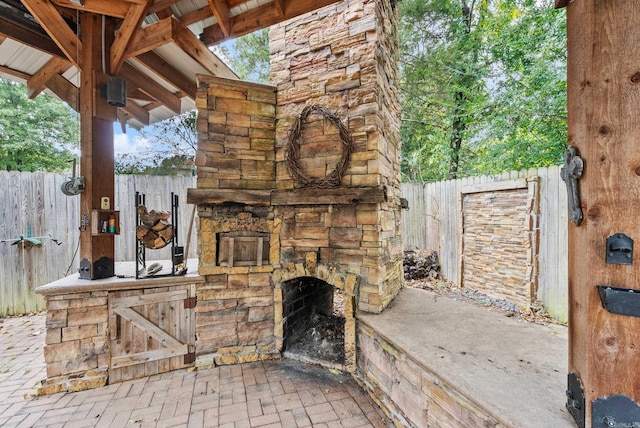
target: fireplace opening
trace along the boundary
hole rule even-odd
[[[284,323],[283,336],[283,349],[285,357],[332,366],[343,366],[345,359],[344,330],[345,321],[344,314],[343,291],[319,279],[310,277],[302,277],[282,283],[283,297],[283,319]]]

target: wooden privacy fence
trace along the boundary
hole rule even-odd
[[[496,176],[472,177],[435,183],[406,183],[402,185],[403,195],[409,202],[409,210],[403,212],[403,236],[405,249],[432,249],[438,251],[444,277],[458,285],[462,284],[462,216],[460,206],[461,195],[466,188],[492,182],[508,181],[538,177],[537,254],[537,297],[549,314],[559,321],[567,321],[568,300],[567,293],[568,286],[567,231],[567,202],[566,187],[560,176],[560,166],[512,172]]]
[[[539,176],[539,220],[538,283],[537,296],[548,312],[558,320],[567,321],[567,214],[566,191],[559,174],[560,166],[540,169],[506,173],[499,176],[476,177],[436,183],[406,183],[402,185],[404,197],[409,200],[409,210],[403,212],[403,234],[405,249],[424,248],[439,250],[443,276],[457,284],[461,283],[461,214],[459,208],[459,197],[464,187],[485,183]],[[78,243],[79,213],[79,197],[67,197],[60,190],[61,184],[66,180],[66,176],[47,173],[0,172],[0,239],[10,239],[26,235],[29,228],[32,236],[50,235],[63,243],[59,246],[47,239],[43,239],[43,246],[30,248],[6,243],[0,244],[0,316],[27,313],[44,309],[44,301],[32,291],[37,287],[77,271],[79,259],[74,256]],[[186,204],[186,188],[195,187],[195,179],[191,177],[126,176],[116,176],[115,209],[120,210],[121,233],[116,239],[116,261],[134,261],[135,245],[134,225],[135,221],[134,200],[135,190],[145,194],[148,209],[170,210],[170,195],[172,191],[178,195],[180,203],[179,230],[180,243],[184,244],[193,207]],[[168,249],[147,251],[147,260],[169,259]],[[188,257],[196,257],[197,251],[195,227],[193,228]]]
[[[26,236],[29,230],[32,236],[51,236],[61,241],[60,246],[48,239],[43,239],[41,247],[30,247],[20,244],[0,243],[0,316],[28,313],[44,309],[44,300],[33,292],[37,287],[78,271],[79,257],[76,253],[79,241],[80,212],[78,196],[70,197],[64,195],[60,189],[61,184],[68,179],[63,175],[48,173],[25,173],[0,171],[0,240],[13,239]],[[189,225],[193,210],[186,202],[187,188],[195,187],[195,177],[180,177],[116,175],[114,209],[120,210],[120,235],[115,237],[115,261],[134,261],[135,249],[135,206],[134,196],[136,191],[146,194],[146,206],[150,209],[171,211],[171,192],[178,194],[179,204],[178,232],[180,245],[185,245]],[[147,260],[170,259],[170,246],[159,250],[146,250]],[[187,257],[196,257],[197,251],[195,221]],[[196,266],[189,266],[191,271]]]

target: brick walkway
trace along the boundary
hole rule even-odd
[[[0,319],[0,426],[5,427],[191,427],[389,427],[389,422],[349,375],[333,373],[327,369],[287,360],[203,369],[196,371],[182,370],[125,382],[87,391],[34,397],[35,387],[45,376],[43,357],[44,327],[44,315]]]

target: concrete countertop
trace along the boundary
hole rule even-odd
[[[516,427],[547,428],[575,427],[573,420],[565,408],[567,381],[567,328],[560,325],[535,325],[470,303],[452,300],[425,290],[407,288],[402,290],[388,308],[378,315],[359,313],[357,319],[375,330],[386,340],[401,349],[415,361],[447,382],[474,402]]]
[[[205,282],[205,278],[197,273],[198,259],[188,259],[187,264],[188,270],[185,275],[177,276],[160,276],[171,273],[171,261],[147,261],[147,266],[159,262],[162,266],[162,270],[155,275],[139,279],[135,279],[135,262],[121,262],[115,263],[115,276],[109,278],[93,280],[80,279],[77,273],[42,286],[35,289],[36,293],[46,296],[94,291],[101,291],[148,288]]]

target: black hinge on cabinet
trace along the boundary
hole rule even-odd
[[[186,309],[195,308],[197,301],[197,297],[189,297],[191,298],[186,298],[184,301],[184,309]]]
[[[185,365],[194,363],[196,359],[196,355],[195,352],[192,352],[184,355],[184,363]]]
[[[568,376],[568,388],[566,392],[567,400],[566,406],[579,428],[585,428],[585,400],[584,391],[579,378],[576,373],[570,373]]]
[[[606,398],[602,398],[592,401],[592,428],[640,428],[640,406],[633,400],[623,395],[618,394]]]

